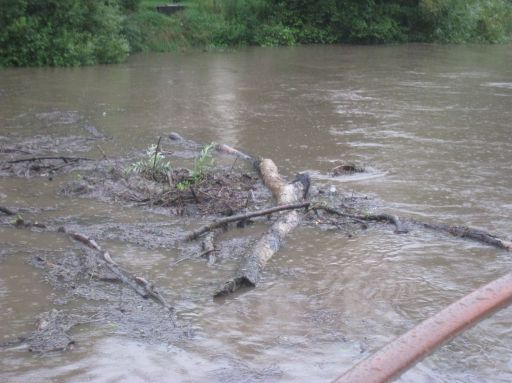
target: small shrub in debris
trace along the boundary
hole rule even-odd
[[[144,157],[130,165],[126,170],[127,173],[135,173],[150,179],[159,180],[166,180],[168,172],[173,171],[170,163],[161,152],[158,151],[158,146],[154,144],[148,148]]]

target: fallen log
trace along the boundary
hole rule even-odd
[[[281,247],[286,235],[298,226],[301,220],[301,216],[297,210],[291,210],[281,215],[271,226],[267,231],[255,244],[244,257],[234,277],[228,281],[219,289],[214,293],[214,297],[218,297],[227,295],[236,291],[242,286],[255,287],[260,279],[260,275],[265,266],[268,261]],[[279,205],[291,204],[295,204],[306,196],[310,183],[308,174],[301,174],[295,180],[290,183],[286,183],[279,174],[277,167],[271,159],[264,159],[259,162],[259,169],[260,175],[265,186],[269,189]]]
[[[474,325],[490,314],[510,304],[512,300],[512,272],[489,283],[472,292],[421,323],[364,360],[357,364],[335,380],[333,383],[383,383],[397,377],[403,372],[464,330]]]

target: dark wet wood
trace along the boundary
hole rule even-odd
[[[94,159],[82,157],[77,157],[57,156],[40,156],[36,157],[24,158],[6,161],[6,163],[11,163],[11,164],[15,163],[26,162],[32,162],[46,160],[60,160],[65,162],[86,161],[95,161]]]
[[[500,238],[495,235],[482,230],[472,228],[465,226],[457,226],[442,224],[437,224],[427,223],[415,220],[411,220],[411,223],[433,230],[450,234],[457,237],[470,239],[495,247],[509,251],[512,251],[512,242]]]
[[[205,225],[193,231],[186,235],[185,240],[194,240],[198,238],[204,234],[209,232],[214,229],[222,227],[229,223],[248,220],[249,219],[262,216],[267,216],[277,212],[288,210],[292,210],[304,208],[308,208],[311,203],[309,202],[301,202],[301,203],[282,205],[275,206],[267,209],[263,209],[258,211],[253,211],[241,214],[231,216],[215,220],[215,221],[207,225]]]
[[[373,221],[391,223],[395,226],[395,234],[401,234],[408,233],[408,229],[404,227],[402,222],[399,217],[394,215],[385,213],[379,214],[355,214],[347,213],[337,209],[324,205],[314,206],[313,209],[318,210],[322,210],[327,212],[333,214],[353,219],[359,221]]]

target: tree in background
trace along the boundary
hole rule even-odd
[[[121,33],[123,17],[120,6],[130,6],[129,1],[99,0],[0,0],[0,66],[66,66],[121,62],[129,52],[129,46],[127,40]]]
[[[229,0],[188,0],[186,10],[169,17],[156,12],[156,0],[0,0],[0,66],[66,66],[121,62],[129,53],[157,51],[162,52],[180,50],[195,46],[213,48],[249,45],[272,46],[319,43],[357,43],[361,44],[415,42],[464,43],[468,42],[495,43],[508,41],[512,34],[512,0]]]
[[[422,27],[425,41],[432,41],[458,43],[469,42],[481,42],[494,43],[503,42],[509,38],[512,32],[512,2],[505,0],[420,0],[418,8],[419,15],[423,23]]]

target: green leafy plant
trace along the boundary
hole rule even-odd
[[[22,215],[18,213],[10,222],[11,224],[16,226],[22,224],[24,221],[24,219]]]
[[[202,149],[199,155],[195,160],[194,164],[194,168],[190,172],[190,177],[177,183],[176,187],[179,191],[183,191],[188,189],[195,184],[201,180],[205,173],[208,168],[213,165],[214,160],[212,154],[213,151],[217,143],[212,142],[212,143],[205,145]]]
[[[130,165],[126,170],[127,173],[134,173],[139,174],[147,178],[151,178],[157,180],[167,176],[167,173],[171,171],[172,169],[170,162],[164,157],[162,153],[158,151],[158,146],[154,144],[147,149],[144,157],[140,160]]]
[[[184,191],[188,189],[192,186],[194,182],[191,180],[185,180],[181,181],[176,184],[176,188],[180,191]]]
[[[208,167],[212,166],[214,161],[212,156],[212,152],[215,147],[216,143],[212,142],[212,143],[205,145],[202,149],[200,153],[199,157],[195,158],[194,167],[191,173],[191,177],[196,181],[202,177],[205,171]]]

